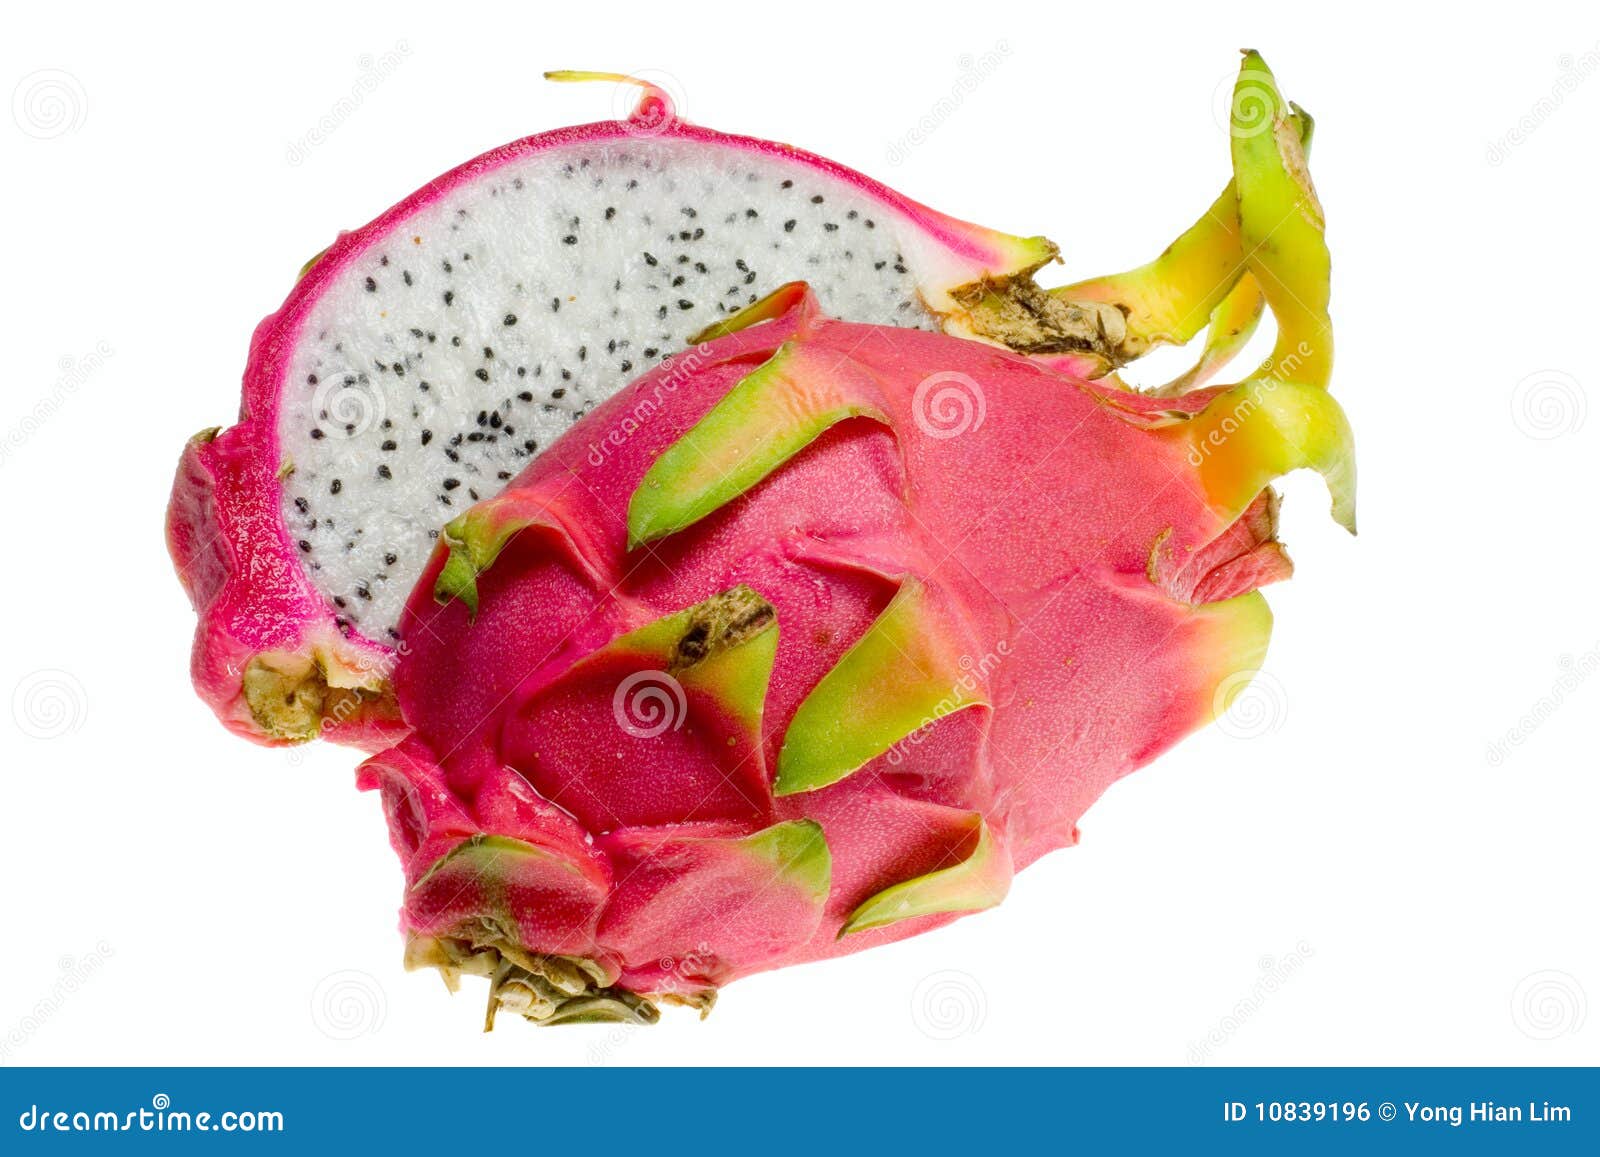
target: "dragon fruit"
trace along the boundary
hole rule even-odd
[[[711,342],[676,354],[588,415],[506,488],[451,521],[406,609],[394,688],[409,734],[362,765],[361,786],[379,791],[407,884],[402,914],[409,965],[490,978],[489,1025],[502,1007],[539,1022],[657,1019],[660,1001],[709,1008],[721,986],[756,971],[840,955],[919,933],[1000,903],[1016,870],[1078,839],[1078,818],[1109,786],[1215,716],[1262,662],[1271,620],[1259,587],[1288,576],[1271,480],[1305,466],[1325,476],[1336,520],[1354,530],[1354,470],[1349,425],[1325,388],[1331,355],[1321,211],[1302,165],[1303,126],[1281,109],[1266,133],[1235,136],[1239,219],[1250,273],[1280,323],[1278,356],[1245,381],[1161,398],[1082,378],[989,345],[928,332],[832,320],[806,285],[790,284],[725,321]]]
[[[1174,409],[1248,337],[1270,286],[1259,284],[1244,256],[1250,198],[1238,180],[1160,259],[1129,273],[1042,290],[1032,276],[1058,252],[1044,237],[1018,237],[954,220],[817,155],[684,124],[660,90],[647,86],[631,118],[550,132],[496,149],[442,176],[310,261],[283,306],[256,329],[245,369],[240,423],[199,433],[182,452],[169,509],[168,545],[199,617],[191,664],[197,690],[229,728],[258,741],[283,744],[326,734],[373,749],[405,733],[387,678],[401,640],[401,609],[445,522],[478,500],[492,498],[575,420],[706,327],[730,316],[778,284],[802,277],[831,312],[852,320],[939,331],[1014,349],[1082,376],[1103,376],[1162,342],[1186,342],[1210,323],[1210,338],[1197,369],[1163,392]],[[1267,125],[1256,89],[1278,101],[1262,62],[1247,57],[1235,113]],[[1310,120],[1281,108],[1276,132],[1306,139]]]

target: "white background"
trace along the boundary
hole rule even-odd
[[[12,9],[0,48],[0,87],[19,91],[0,128],[6,227],[0,481],[8,511],[0,589],[0,1063],[1572,1063],[1600,1063],[1596,712],[1600,712],[1596,507],[1600,483],[1599,367],[1595,363],[1600,22],[1529,2],[1485,19],[1409,17],[1400,5],[1296,17],[1285,6],[988,5],[932,6],[627,4],[610,0],[550,15],[539,6],[275,4],[265,13],[33,4]],[[611,89],[542,83],[546,67],[661,70],[690,120],[810,146],[958,216],[1060,242],[1069,278],[1126,267],[1153,255],[1209,203],[1228,176],[1227,91],[1242,45],[1256,46],[1318,123],[1313,170],[1328,215],[1339,357],[1334,386],[1358,433],[1362,535],[1351,540],[1329,521],[1317,479],[1289,479],[1283,531],[1299,569],[1268,594],[1279,621],[1263,680],[1228,720],[1115,787],[1083,820],[1083,844],[1029,869],[1002,907],[892,948],[738,982],[706,1024],[678,1009],[652,1030],[534,1030],[513,1018],[481,1037],[481,984],[450,1000],[432,974],[404,974],[395,920],[401,885],[375,797],[354,791],[349,750],[258,750],[222,732],[186,683],[192,616],[163,551],[162,512],[180,445],[198,427],[231,421],[250,328],[281,300],[302,260],[460,159],[529,132],[615,115]],[[361,104],[316,141],[307,136],[355,88]],[[361,79],[389,51],[402,61],[368,92]],[[987,52],[1001,60],[970,92],[960,80]]]

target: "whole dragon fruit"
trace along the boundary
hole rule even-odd
[[[1285,116],[1269,133],[1237,140],[1241,224],[1267,221],[1274,241],[1246,250],[1253,277],[1280,312],[1280,356],[1263,375],[1165,400],[1076,377],[981,342],[828,319],[804,284],[788,285],[725,322],[710,343],[675,355],[588,415],[502,492],[452,520],[401,621],[407,646],[393,677],[409,737],[363,764],[362,786],[379,790],[408,885],[402,914],[410,965],[490,977],[489,1023],[501,1006],[540,1022],[656,1019],[656,999],[708,1008],[720,986],[755,971],[838,955],[915,934],[1000,902],[1016,869],[1077,840],[1078,817],[1112,783],[1210,719],[1262,660],[1271,619],[1258,587],[1288,575],[1269,481],[1302,466],[1326,476],[1336,519],[1353,528],[1354,477],[1348,424],[1325,388],[1329,354],[1321,213],[1300,162],[1300,128]]]
[[[1031,276],[1058,252],[1044,237],[1020,238],[951,219],[830,161],[786,146],[685,125],[659,90],[647,87],[632,118],[545,133],[494,150],[444,175],[313,259],[279,311],[260,324],[250,345],[239,424],[192,438],[180,460],[169,512],[168,544],[200,618],[191,662],[197,690],[232,730],[266,743],[298,742],[323,732],[372,749],[404,733],[388,683],[405,595],[422,571],[441,524],[477,500],[492,497],[577,418],[700,331],[789,279],[806,278],[828,309],[848,319],[951,333],[1014,349],[1083,376],[1104,375],[1161,342],[1182,342],[1211,325],[1201,363],[1169,390],[1173,410],[1248,337],[1265,299],[1281,306],[1244,257],[1278,226],[1239,173],[1210,210],[1157,260],[1132,272],[1043,291]],[[1265,65],[1248,55],[1234,109],[1259,139],[1283,137],[1301,165],[1310,120],[1282,106]]]

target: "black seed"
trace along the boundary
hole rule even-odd
[[[576,245],[578,238],[572,234],[567,234],[562,239],[563,243],[567,245]]]
[[[488,425],[488,413],[484,410],[479,410],[476,420],[480,427]]]
[[[490,415],[489,423],[490,427],[496,429],[500,428],[503,422],[498,410]]]
[[[396,362],[391,367],[394,373],[399,377],[403,377],[405,373],[404,363]]]
[[[523,446],[524,450],[531,454],[537,450],[537,441],[532,439],[524,441]]]
[[[453,268],[451,264],[448,260],[443,260],[442,263],[443,270],[447,273],[453,272]]]
[[[467,435],[467,441],[473,443],[482,442],[485,437],[484,433],[480,431],[473,431]]]
[[[616,211],[614,207],[608,207],[604,210],[604,219],[609,220],[614,218]]]
[[[658,265],[658,259],[648,252],[643,252],[643,257],[647,265],[652,266],[652,267]]]
[[[673,287],[678,287],[684,284],[685,280],[684,276],[680,275],[673,278],[670,284]]]
[[[881,260],[874,263],[874,270],[881,270],[886,267],[887,262]]]
[[[531,402],[533,399],[533,394],[529,391],[522,391],[517,396],[522,402]]]
[[[517,323],[517,318],[515,314],[509,313],[503,317],[503,325],[508,326],[506,327],[513,326]]]
[[[325,436],[325,432],[319,428],[313,428],[310,432],[310,437],[314,440],[320,440]]]
[[[692,301],[685,299],[679,299],[677,303],[679,310],[689,310],[695,307]]]
[[[447,457],[452,463],[460,463],[460,455],[458,451],[450,448],[446,448],[445,453]]]
[[[757,210],[753,208],[748,208],[745,212],[745,216],[752,219],[758,216]]]
[[[459,433],[451,437],[449,444],[452,446],[459,446],[463,439],[463,435]]]
[[[409,271],[403,271],[403,280],[406,286],[411,286],[413,283],[413,278]]]
[[[907,268],[903,263],[897,262],[894,266],[895,271],[903,274],[908,272]]]
[[[695,264],[695,268],[699,273],[704,274],[708,272],[708,268],[704,263],[696,262]]]
[[[754,282],[756,278],[756,274],[753,272],[749,272],[744,279],[744,283],[748,285]]]
[[[512,477],[512,473],[509,471],[502,470],[497,473],[497,478],[502,481],[508,480]]]
[[[706,231],[702,228],[697,228],[693,231],[692,240],[698,240],[704,237]]]
[[[526,376],[527,371],[525,366],[518,366],[515,374],[520,378]]]
[[[822,195],[818,194],[819,195],[813,195],[810,199],[812,204],[819,204],[823,203],[824,199]]]
[[[781,182],[780,187],[784,189],[787,189],[792,187],[794,183],[792,179],[786,179]]]
[[[867,228],[871,229],[875,228],[875,223],[872,218],[867,218],[864,222]]]
[[[795,219],[789,219],[784,222],[783,228],[785,232],[792,232],[794,229],[797,223]]]
[[[335,596],[333,600],[336,606],[340,607],[341,609],[347,606],[346,600],[341,596]]]
[[[385,440],[381,445],[381,450],[386,451],[393,451],[397,449],[397,443],[392,440]]]
[[[296,508],[302,513],[308,512],[308,501],[303,497],[297,497],[294,501]]]
[[[307,378],[308,384],[317,385],[319,380],[317,374],[310,374]]]
[[[859,215],[857,210],[851,209],[846,214],[848,220],[853,220],[857,219]]]
[[[659,351],[656,347],[647,347],[643,352],[645,357],[656,357]]]
[[[749,270],[748,266],[742,258],[740,259],[736,259],[735,264],[736,268],[741,272],[748,272]]]
[[[489,380],[489,376],[488,371],[484,368],[480,367],[475,372],[475,376],[480,380],[486,382]]]
[[[429,429],[422,429],[420,437],[421,445],[426,446],[431,442],[434,433]]]
[[[389,467],[384,464],[380,464],[377,468],[377,475],[380,479],[389,480],[392,478],[392,473]]]
[[[300,540],[297,545],[302,552],[309,553],[312,548],[310,543],[305,540]]]
[[[447,306],[453,304],[454,295],[453,291],[445,291],[443,295],[443,301]]]
[[[335,495],[339,494],[342,489],[342,481],[338,479],[333,479],[330,485],[330,492]]]
[[[567,389],[559,387],[552,390],[550,396],[554,399],[560,399],[564,397]]]
[[[632,361],[624,360],[620,365],[620,370],[625,373],[630,371],[632,368]]]
[[[385,565],[392,566],[397,562],[397,555],[392,552],[386,552],[384,556]]]
[[[377,284],[373,278],[369,276],[365,280],[365,287],[368,292],[375,292],[377,288]]]
[[[836,223],[829,222],[824,224],[824,228],[826,232],[833,232],[837,231],[839,227]]]
[[[448,491],[456,489],[460,486],[460,481],[453,477],[448,477],[442,483],[443,487]]]

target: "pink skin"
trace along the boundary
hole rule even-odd
[[[447,553],[442,548],[410,601],[395,688],[413,735],[363,767],[362,787],[381,789],[394,845],[413,888],[448,849],[479,833],[507,835],[567,857],[594,884],[581,920],[551,928],[549,911],[514,912],[527,951],[575,953],[608,963],[630,991],[695,993],[755,971],[854,951],[935,928],[960,914],[940,911],[839,937],[860,903],[896,883],[959,863],[974,852],[979,815],[996,846],[995,886],[1046,852],[1077,843],[1077,819],[1106,788],[1211,718],[1219,684],[1259,663],[1268,624],[1256,586],[1288,576],[1267,491],[1227,511],[1206,496],[1180,442],[1108,402],[1116,390],[1068,377],[1005,351],[940,335],[849,324],[820,317],[808,299],[785,315],[674,358],[591,413],[475,517],[516,511],[545,520],[515,536],[477,580],[478,613],[432,594]],[[750,490],[688,527],[629,551],[627,506],[649,467],[746,376],[790,338],[836,381],[856,380],[884,421],[850,417],[831,427]],[[832,785],[777,797],[771,789],[785,735],[802,701],[883,610],[908,575],[929,592],[922,636],[971,680],[987,704],[947,713]],[[633,666],[608,660],[571,668],[615,639],[743,583],[776,608],[777,648],[754,748],[733,759],[713,703],[688,698],[686,724],[657,736],[625,733],[613,695]],[[685,831],[743,835],[802,818],[820,823],[831,854],[831,886],[820,910],[810,910],[782,878],[709,850],[660,849]],[[917,389],[934,372],[982,392],[984,420],[945,438]],[[409,892],[402,924],[412,936],[442,932],[427,885]]]
[[[803,164],[877,202],[885,215],[902,218],[913,226],[928,256],[928,266],[956,284],[1038,263],[1039,249],[1019,239],[940,214],[848,168],[787,145],[718,132],[681,122],[658,89],[649,88],[631,119],[590,124],[531,136],[483,154],[434,180],[362,228],[342,234],[308,269],[280,308],[256,327],[244,376],[240,422],[207,442],[191,442],[180,461],[168,513],[168,547],[199,617],[192,654],[192,675],[197,691],[233,732],[269,744],[240,695],[243,666],[261,652],[320,653],[336,677],[353,684],[380,687],[395,655],[389,646],[335,626],[335,611],[308,581],[289,531],[280,514],[278,402],[302,325],[318,300],[348,264],[405,228],[410,219],[453,191],[528,155],[563,145],[627,140],[639,134],[696,142],[706,146],[772,155]],[[397,736],[395,720],[383,711],[361,711],[324,730],[329,737],[373,750]]]

